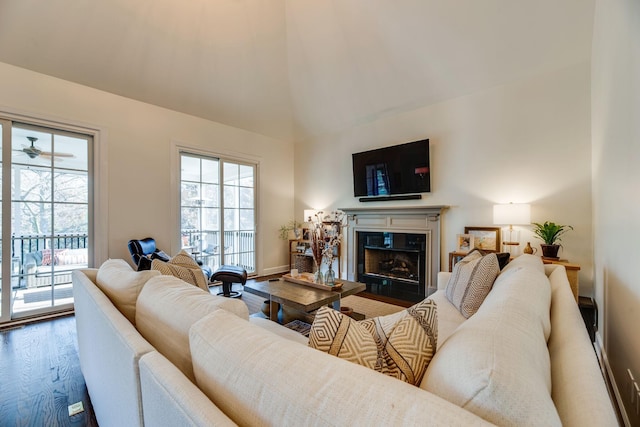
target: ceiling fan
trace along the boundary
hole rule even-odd
[[[30,136],[25,137],[30,141],[31,145],[29,146],[23,146],[23,148],[19,150],[13,150],[26,154],[29,158],[33,159],[37,158],[41,156],[44,157],[67,158],[71,158],[76,157],[70,153],[63,153],[57,152],[55,153],[43,151],[34,145],[38,138]]]

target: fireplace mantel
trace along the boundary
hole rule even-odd
[[[441,240],[440,233],[440,217],[449,206],[439,205],[437,206],[368,207],[343,208],[339,209],[345,213],[347,218],[347,226],[344,232],[345,238],[342,245],[342,252],[345,256],[342,260],[342,270],[347,280],[357,280],[357,233],[361,231],[415,233],[425,235],[428,255],[426,259],[425,296],[435,291],[437,276],[441,264],[440,257]]]
[[[365,207],[339,208],[349,217],[360,215],[377,215],[375,216],[384,215],[389,216],[424,215],[431,217],[435,216],[438,217],[450,206],[442,205],[437,205],[435,206],[418,206],[396,207]]]

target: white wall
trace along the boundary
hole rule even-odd
[[[597,0],[596,7],[592,63],[592,95],[593,179],[595,253],[595,288],[596,300],[601,312],[599,323],[606,354],[631,425],[640,427],[640,418],[636,414],[630,399],[630,386],[626,370],[630,368],[636,380],[640,381],[640,334],[637,329],[640,324],[640,281],[638,277],[638,242],[640,238],[640,97],[640,3],[636,0]]]
[[[443,222],[442,268],[448,268],[448,252],[455,249],[455,235],[463,232],[465,226],[492,226],[492,205],[496,203],[527,202],[532,204],[532,221],[539,222],[547,220],[572,225],[575,229],[563,239],[564,250],[560,256],[581,264],[581,294],[591,295],[592,269],[590,107],[590,71],[588,63],[582,63],[556,72],[418,109],[384,117],[353,127],[346,131],[296,143],[295,164],[296,215],[301,218],[303,208],[330,208],[365,205],[353,197],[351,153],[426,138],[430,138],[432,179],[432,192],[415,202],[379,202],[381,206],[408,205],[450,205]],[[531,238],[529,226],[521,231],[522,244],[530,241],[535,248],[541,241]]]
[[[284,218],[290,218],[293,211],[293,144],[136,101],[26,70],[0,63],[0,111],[23,112],[30,115],[57,119],[64,122],[83,123],[102,129],[101,144],[105,144],[106,158],[101,159],[108,171],[108,210],[106,235],[97,236],[97,240],[108,239],[108,257],[130,259],[127,247],[128,239],[153,236],[165,251],[177,252],[179,237],[175,208],[177,177],[171,173],[176,170],[174,147],[179,144],[201,150],[259,161],[259,215],[258,231],[261,237],[257,253],[262,254],[259,273],[269,272],[286,264],[286,254],[271,250],[274,245],[282,246],[277,236],[277,231]]]

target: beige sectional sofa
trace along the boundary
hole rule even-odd
[[[361,425],[526,425],[609,426],[617,423],[598,365],[562,266],[543,266],[538,257],[524,256],[515,260],[501,273],[478,312],[467,320],[448,302],[442,289],[448,280],[447,272],[439,276],[439,290],[432,297],[438,305],[438,349],[419,388],[308,347],[305,337],[265,319],[250,317],[242,300],[219,298],[173,277],[134,272],[123,260],[110,260],[100,268],[73,272],[80,363],[100,426],[150,426],[269,425],[288,426]]]

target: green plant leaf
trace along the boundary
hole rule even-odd
[[[568,231],[573,229],[573,227],[569,225],[565,225],[557,224],[550,221],[546,221],[542,224],[538,223],[532,223],[534,226],[533,231],[536,236],[542,240],[545,244],[552,245],[557,243],[561,241],[561,237]]]

